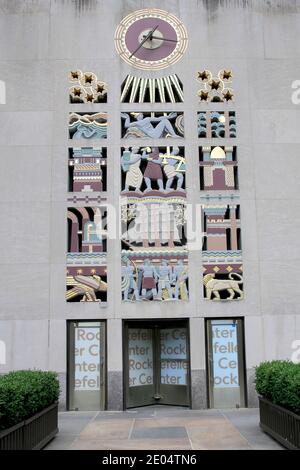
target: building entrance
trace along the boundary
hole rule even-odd
[[[169,321],[129,321],[124,323],[124,338],[125,352],[124,356],[125,402],[126,408],[157,404],[190,406],[190,371],[189,348],[189,336],[188,321],[167,320]]]

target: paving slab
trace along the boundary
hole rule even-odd
[[[134,440],[130,439],[126,440],[90,440],[78,439],[68,448],[71,450],[166,450],[191,450],[192,448],[189,439],[138,439]]]
[[[261,430],[259,426],[259,414],[258,409],[220,410],[188,410],[184,408],[152,406],[121,412],[65,412],[59,413],[59,434],[47,445],[46,450],[62,449],[111,450],[189,450],[244,450],[259,449],[264,450],[283,449],[279,444]]]
[[[259,413],[258,409],[243,409],[241,413],[240,410],[220,410],[220,414],[221,413],[229,420],[247,440],[253,449],[260,450],[266,448],[266,447],[271,450],[284,450],[284,447],[261,430],[259,426]]]
[[[133,425],[133,419],[126,420],[113,420],[94,421],[88,424],[79,435],[84,439],[128,439]]]
[[[131,435],[131,439],[143,439],[147,438],[154,439],[171,439],[184,438],[188,438],[186,429],[184,426],[178,427],[180,426],[166,426],[164,427],[141,427],[133,429]]]

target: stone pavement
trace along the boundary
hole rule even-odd
[[[93,450],[133,450],[138,449],[149,450],[153,449],[158,450],[191,450],[232,449],[236,450],[267,449],[283,449],[278,443],[260,430],[258,409],[210,410],[191,410],[183,408],[160,406],[155,406],[131,410],[124,412],[65,412],[59,413],[59,433],[45,449],[50,450],[60,449]]]

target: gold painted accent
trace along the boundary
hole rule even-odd
[[[83,72],[80,70],[75,71],[71,71],[69,74],[69,79],[71,83],[77,83],[70,90],[70,99],[71,103],[97,102],[99,97],[104,97],[107,92],[107,87],[106,82],[98,81],[97,77],[94,73],[90,72]]]
[[[226,155],[223,149],[222,148],[218,146],[219,147],[214,147],[214,148],[211,152],[210,158],[213,159],[226,159]]]
[[[130,103],[134,103],[135,101],[136,96],[138,91],[138,86],[140,82],[141,78],[139,77],[134,77],[133,81],[132,90],[131,88],[131,93],[129,101]]]
[[[206,91],[200,90],[199,92],[198,90],[198,95],[201,101],[209,101],[209,95],[208,91]]]
[[[176,74],[174,74],[170,76],[170,78],[178,94],[181,99],[182,103],[184,100],[184,98],[182,90],[180,85],[179,80]]]
[[[81,88],[75,88],[74,86],[73,90],[74,96],[78,96],[80,97],[82,93],[82,92]]]
[[[157,81],[158,89],[161,103],[165,103],[166,101],[165,93],[164,78],[158,78]]]
[[[208,70],[204,70],[204,71],[197,72],[197,78],[202,80],[203,81],[207,81],[211,78],[211,74]]]
[[[226,91],[223,91],[223,96],[226,101],[232,101],[234,97],[234,95],[231,89],[227,89]]]
[[[86,84],[91,84],[93,79],[93,78],[92,74],[86,74],[85,73],[84,78]]]
[[[221,102],[233,100],[233,90],[228,86],[231,84],[233,75],[231,70],[223,69],[218,72],[217,76],[213,76],[211,72],[207,70],[197,72],[197,80],[201,82],[202,87],[198,90],[197,94],[201,101],[211,101],[215,102],[219,101]]]
[[[92,94],[87,94],[86,97],[86,101],[89,102],[93,102],[94,100],[94,95]]]
[[[174,103],[176,101],[175,98],[172,88],[171,83],[169,76],[165,76],[167,77],[164,77],[164,79],[168,93],[170,97],[172,103]]]
[[[230,70],[225,70],[225,69],[219,72],[220,79],[221,78],[223,80],[232,80],[233,76],[232,71]]]
[[[125,85],[121,95],[121,102],[125,101],[125,98],[128,92],[130,86],[134,78],[133,76],[129,75],[128,75],[126,79]]]

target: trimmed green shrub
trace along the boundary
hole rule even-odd
[[[257,366],[255,376],[256,390],[259,395],[268,399],[274,403],[282,406],[300,415],[300,364],[296,364],[289,361],[274,360],[270,362],[264,362]]]
[[[35,370],[21,370],[11,372],[7,374],[0,376],[0,430],[6,429],[32,416],[36,413],[56,402],[59,396],[59,381],[56,373],[54,372]]]

